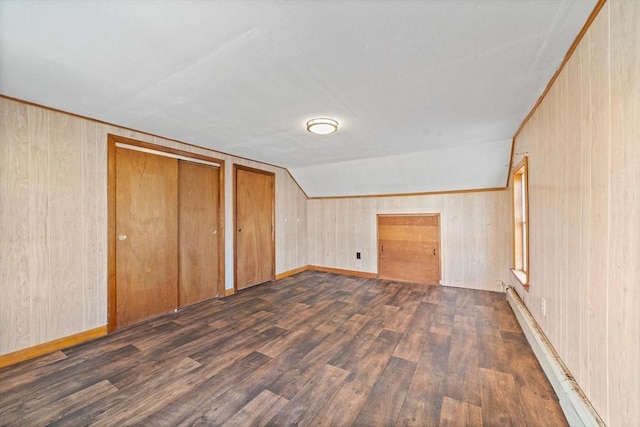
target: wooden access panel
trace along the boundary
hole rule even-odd
[[[179,306],[181,307],[213,298],[218,294],[220,276],[219,267],[218,239],[221,238],[218,229],[219,185],[219,168],[217,167],[180,160],[178,164],[179,197],[178,210],[179,232],[178,237],[179,243]]]
[[[173,311],[177,305],[178,292],[177,245],[177,222],[178,168],[176,159],[120,148],[116,148],[116,304],[116,328],[127,326],[155,316]]]
[[[236,291],[274,279],[275,266],[274,233],[274,174],[265,171],[234,165],[235,179],[235,280]]]
[[[440,279],[440,238],[439,215],[378,215],[378,273],[380,278],[427,284],[438,284]]]

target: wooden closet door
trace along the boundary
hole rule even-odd
[[[116,328],[121,328],[161,314],[170,312],[177,308],[178,272],[177,222],[178,168],[176,159],[116,147]]]
[[[242,167],[235,165],[235,277],[236,289],[239,290],[268,281],[273,279],[275,266],[274,241],[274,177],[272,173]]]
[[[380,278],[427,284],[438,284],[440,279],[440,238],[439,215],[379,215],[378,220],[378,273]]]
[[[218,295],[219,281],[219,264],[218,241],[221,237],[218,231],[219,181],[219,168],[211,166],[180,160],[178,170],[179,188],[179,306],[181,307],[213,298]]]

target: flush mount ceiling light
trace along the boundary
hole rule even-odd
[[[306,126],[308,131],[312,133],[317,134],[324,135],[336,132],[338,127],[338,123],[336,120],[325,118],[315,118],[307,121]]]

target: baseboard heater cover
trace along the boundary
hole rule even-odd
[[[605,424],[586,397],[534,318],[517,293],[512,287],[507,287],[506,291],[507,299],[525,335],[545,373],[559,398],[559,402],[568,421],[571,426],[605,426]]]

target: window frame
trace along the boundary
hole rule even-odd
[[[529,244],[530,240],[529,236],[530,224],[529,212],[528,163],[528,159],[526,156],[513,168],[512,179],[512,196],[513,218],[513,259],[511,271],[526,290],[529,286],[530,271],[529,254]]]

